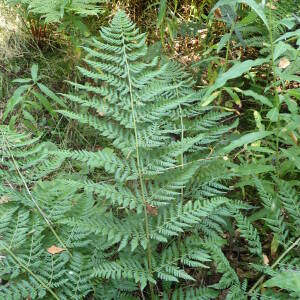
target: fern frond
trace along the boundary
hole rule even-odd
[[[249,245],[249,251],[254,254],[258,255],[261,259],[262,257],[262,248],[258,232],[256,228],[251,224],[247,217],[244,216],[240,213],[235,214],[235,216],[237,223],[237,225],[241,234],[245,239]]]

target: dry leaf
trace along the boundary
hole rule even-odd
[[[54,245],[52,246],[51,247],[47,249],[48,253],[52,254],[53,255],[58,254],[66,250],[66,249],[61,248]]]
[[[214,17],[217,18],[222,18],[222,14],[220,8],[217,8],[214,12]]]
[[[273,4],[269,3],[267,3],[266,6],[273,10],[276,10],[276,8]]]
[[[290,61],[285,57],[284,57],[280,59],[278,67],[282,69],[283,69],[287,68],[290,64]]]
[[[292,130],[289,134],[292,139],[296,145],[297,143],[298,145],[298,139],[294,132]],[[1,204],[1,200],[0,202]]]
[[[206,29],[201,29],[200,31],[199,29],[197,33],[200,35],[201,40],[202,39],[206,38],[206,37],[208,33],[208,30]],[[198,42],[199,44],[199,41]]]
[[[97,111],[97,114],[101,117],[105,116],[105,113],[101,111]]]
[[[153,206],[152,206],[148,203],[146,203],[146,209],[148,213],[154,216],[157,216],[158,215],[158,211],[157,207]]]
[[[263,259],[264,265],[269,265],[269,260],[267,256],[268,255],[263,254]]]
[[[7,196],[4,196],[0,197],[0,205],[6,203],[10,202],[9,201],[9,198]]]
[[[248,275],[244,272],[245,271],[240,268],[237,268],[236,271],[239,276],[239,277],[244,278]]]

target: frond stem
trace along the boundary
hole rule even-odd
[[[147,202],[145,198],[144,184],[143,179],[143,173],[141,169],[140,160],[138,140],[136,120],[134,102],[133,90],[132,87],[130,71],[128,60],[126,52],[125,39],[123,32],[122,31],[123,52],[125,59],[125,61],[127,72],[129,88],[131,107],[135,137],[136,159],[139,178],[141,190],[142,197],[144,204],[144,210],[145,226],[147,242],[147,253],[148,267],[151,275],[152,273],[152,256],[150,240],[149,223],[148,219],[147,206]],[[150,281],[149,285],[150,287],[151,299],[154,299],[154,292],[153,285]]]
[[[61,244],[63,246],[70,256],[72,256],[71,252],[68,249],[65,244],[56,232],[53,227],[50,221],[44,212],[40,207],[37,202],[34,198],[22,174],[12,153],[5,139],[4,140],[6,144],[6,148],[8,151],[12,159],[13,164],[25,188],[25,189],[31,200],[34,204],[48,226],[56,238]]]
[[[298,237],[298,239],[288,248],[284,251],[276,261],[272,264],[271,269],[274,269],[287,254],[294,248],[298,245],[300,241],[300,237]],[[265,277],[265,275],[262,275],[253,286],[249,291],[248,294],[251,295],[263,281]]]
[[[53,290],[43,281],[36,275],[25,265],[19,260],[17,256],[13,253],[9,247],[6,247],[6,246],[2,241],[1,244],[6,251],[12,256],[19,265],[20,266],[24,269],[36,280],[41,284],[41,286],[47,290],[56,300],[60,300],[59,298]]]

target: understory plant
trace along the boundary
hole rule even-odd
[[[300,212],[299,181],[300,158],[299,143],[300,133],[299,104],[299,52],[300,46],[299,17],[293,10],[299,3],[293,0],[256,2],[251,0],[219,0],[212,10],[213,24],[205,39],[203,58],[193,65],[192,72],[204,68],[204,74],[197,74],[204,87],[194,82],[192,73],[177,62],[156,58],[146,44],[146,37],[121,9],[117,12],[108,26],[101,29],[99,36],[86,39],[80,51],[81,61],[74,78],[67,81],[69,88],[58,96],[48,89],[35,64],[31,70],[31,78],[20,78],[14,81],[20,85],[8,103],[2,119],[7,119],[18,106],[20,114],[11,117],[10,126],[0,125],[0,299],[242,299],[298,299],[300,294],[299,229]],[[61,22],[62,28],[99,12],[99,1],[53,1],[46,7],[43,1],[9,1],[21,5],[40,24]],[[74,129],[86,143],[72,141],[72,149],[45,142],[44,129],[34,119],[42,107],[61,128],[65,123],[67,134]],[[170,37],[179,28],[170,1],[161,1],[157,24],[164,38],[164,28],[168,26]],[[21,133],[21,115],[35,126],[27,126],[35,135]],[[225,33],[220,39],[214,36],[214,30],[220,30]],[[241,116],[239,123],[234,114]],[[190,7],[196,8],[195,0]],[[55,137],[50,140],[58,143]]]
[[[41,82],[44,76],[38,74],[39,67],[36,63],[31,68],[31,78],[18,78],[13,81],[13,83],[20,84],[11,97],[7,102],[5,111],[3,113],[2,121],[5,122],[10,114],[15,113],[9,120],[9,125],[13,128],[18,120],[19,123],[22,118],[22,123],[30,130],[35,133],[39,132],[39,127],[42,125],[46,126],[47,119],[44,115],[41,117],[43,110],[51,116],[52,120],[52,126],[56,120],[57,122],[57,114],[55,111],[55,105],[65,107],[64,102],[44,84]]]
[[[260,228],[259,235],[267,235],[268,238],[264,247],[265,265],[250,264],[248,268],[258,271],[261,276],[257,276],[248,292],[254,299],[293,299],[299,296],[299,263],[298,256],[300,236],[296,228],[299,221],[297,214],[299,205],[299,164],[300,160],[299,143],[300,132],[299,105],[299,66],[300,36],[297,13],[298,1],[268,1],[259,5],[252,1],[219,1],[212,11],[219,9],[221,13],[221,19],[230,31],[221,38],[216,51],[225,56],[225,65],[204,99],[224,98],[238,105],[238,110],[245,110],[245,116],[241,118],[241,123],[248,128],[248,133],[239,138],[244,147],[235,156],[238,162],[235,171],[240,178],[235,186],[241,189],[246,200],[259,206],[250,212],[248,216],[252,225]],[[234,63],[234,59],[242,50],[246,54],[250,48],[252,59]],[[247,4],[252,10],[246,10],[243,4]],[[254,194],[252,188],[256,190]]]
[[[203,107],[198,100],[201,94],[193,89],[192,77],[180,66],[174,62],[162,63],[158,58],[145,62],[143,58],[147,55],[146,35],[141,33],[123,11],[118,11],[109,26],[101,29],[100,38],[93,38],[84,48],[86,55],[82,65],[78,68],[86,80],[85,84],[70,82],[77,92],[64,95],[65,99],[75,103],[76,111],[62,110],[58,113],[95,129],[95,134],[103,136],[107,146],[97,151],[60,149],[50,143],[41,143],[36,139],[16,133],[5,127],[1,127],[1,218],[0,225],[1,277],[5,282],[0,288],[0,294],[7,299],[39,298],[52,299],[82,299],[87,296],[92,296],[96,299],[169,299],[216,299],[219,290],[229,289],[227,299],[246,298],[246,282],[242,283],[222,251],[227,242],[224,233],[231,230],[230,220],[234,217],[243,237],[247,240],[249,250],[257,263],[262,262],[262,247],[256,230],[242,212],[252,206],[226,198],[227,189],[226,182],[231,177],[227,164],[228,142],[224,136],[238,124],[229,122],[230,113],[222,112],[210,106]],[[208,272],[221,273],[215,282],[201,282]]]

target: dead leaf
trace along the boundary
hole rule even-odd
[[[217,8],[214,12],[214,17],[217,18],[222,18],[222,14],[220,8]]]
[[[105,116],[105,113],[101,111],[97,111],[97,114],[101,117]]]
[[[3,204],[8,203],[9,202],[9,198],[7,196],[4,196],[0,197],[0,205]]]
[[[290,61],[285,57],[284,57],[280,59],[278,66],[279,68],[283,69],[287,68],[290,64]]]
[[[298,139],[294,132],[292,130],[289,134],[292,139],[297,146],[298,143]],[[0,202],[1,204],[1,200]]]
[[[54,245],[52,246],[51,247],[47,249],[48,253],[52,254],[53,255],[58,254],[66,250],[66,249],[58,247]]]
[[[269,265],[269,260],[267,256],[268,255],[263,254],[263,259],[264,265]]]
[[[152,206],[148,203],[146,203],[146,209],[148,213],[154,216],[157,216],[158,215],[158,211],[157,207],[153,206]]]
[[[250,272],[246,272],[246,271],[240,268],[236,268],[236,271],[240,278],[244,279],[245,278],[249,278],[250,274]]]
[[[273,10],[276,10],[276,6],[272,5],[274,4],[268,3],[267,2],[266,6]]]

